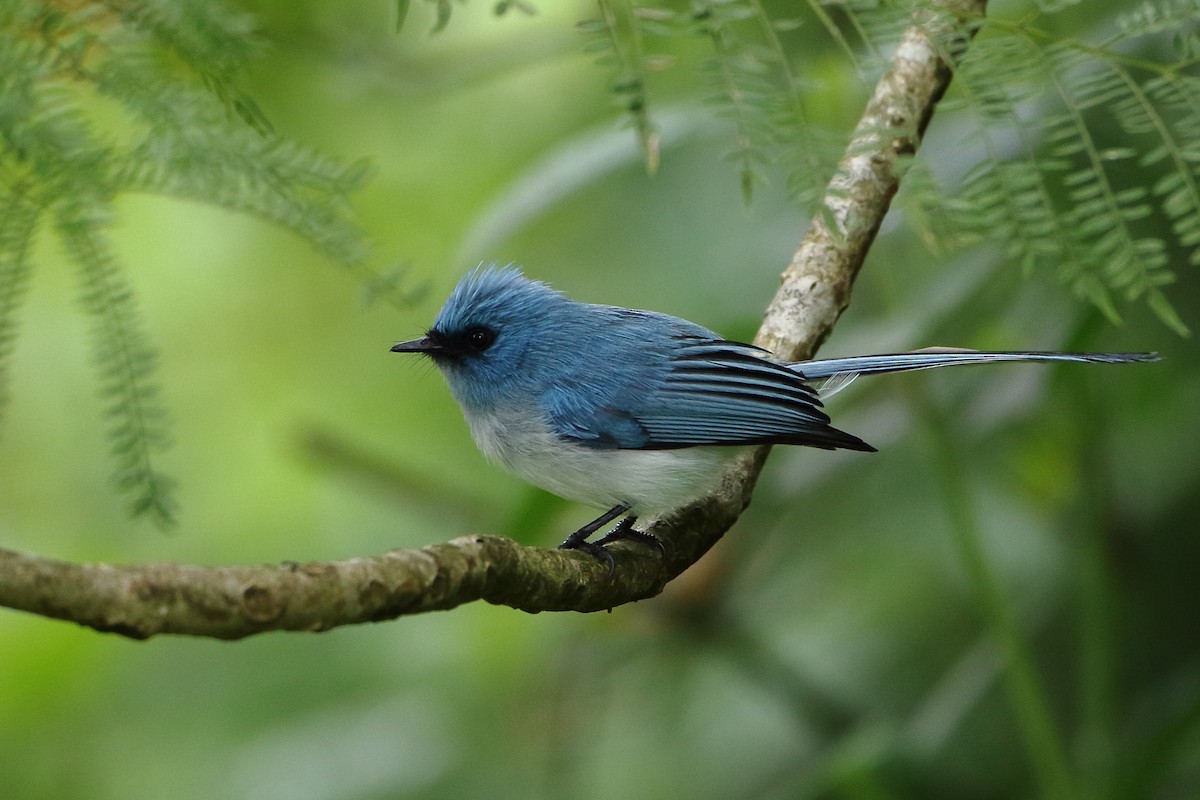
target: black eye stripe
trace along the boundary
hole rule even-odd
[[[495,342],[499,333],[494,329],[485,325],[474,325],[453,331],[431,329],[426,337],[437,345],[437,349],[429,354],[435,357],[451,358],[455,359],[485,353]]]

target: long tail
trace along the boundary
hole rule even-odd
[[[907,353],[873,355],[797,362],[789,366],[809,380],[823,383],[820,387],[821,396],[829,396],[839,391],[860,375],[928,369],[946,366],[1003,362],[1056,362],[1111,363],[1152,362],[1160,360],[1156,353],[1071,353],[1036,351],[980,351],[951,348],[927,348]]]

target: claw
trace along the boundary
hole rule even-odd
[[[619,505],[610,509],[599,517],[583,526],[572,533],[559,545],[559,549],[569,549],[578,550],[589,554],[607,566],[609,579],[615,572],[615,563],[611,555],[603,546],[602,542],[598,543],[587,542],[587,538],[597,530],[617,517],[625,513],[630,509],[625,505]]]
[[[607,578],[611,580],[615,573],[616,565],[612,555],[602,544],[584,541],[575,547],[566,549],[574,549],[590,555],[607,567]],[[563,549],[560,544],[560,549]]]
[[[669,556],[667,546],[661,539],[647,532],[634,529],[633,524],[638,518],[634,516],[627,516],[612,530],[594,543],[603,546],[612,542],[622,540],[639,542],[655,546],[665,561]]]
[[[626,516],[609,532],[594,542],[589,542],[587,538],[600,528],[630,510],[627,505],[618,505],[572,533],[559,545],[559,549],[572,549],[587,553],[607,566],[609,579],[615,574],[615,561],[604,545],[615,541],[630,540],[650,544],[658,548],[664,560],[670,556],[664,542],[651,534],[632,528],[637,519],[635,515]]]

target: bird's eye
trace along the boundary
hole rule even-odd
[[[465,333],[465,342],[469,350],[473,352],[480,353],[486,350],[492,345],[496,338],[496,333],[489,328],[481,326],[478,326],[467,329]]]

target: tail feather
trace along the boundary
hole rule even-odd
[[[857,377],[861,375],[928,369],[947,366],[1004,362],[1056,362],[1113,363],[1152,362],[1160,360],[1156,353],[1073,353],[1038,351],[980,351],[951,348],[928,348],[907,353],[885,354],[797,362],[788,366],[810,380],[824,383],[820,388],[822,396],[829,396],[844,388]]]

